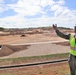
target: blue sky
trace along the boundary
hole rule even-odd
[[[73,28],[76,23],[76,8],[75,6],[76,0],[72,1],[73,0],[0,0],[0,27],[11,28],[21,28],[36,27],[51,26],[53,25],[51,24],[57,24],[59,26],[68,27]]]

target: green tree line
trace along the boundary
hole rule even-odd
[[[0,27],[0,31],[4,31],[5,29],[6,28]]]

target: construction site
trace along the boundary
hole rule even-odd
[[[18,61],[19,60],[15,61],[16,60],[12,61],[8,61],[5,59],[14,59],[26,57],[37,57],[42,56],[51,55],[58,54],[62,54],[66,55],[66,53],[69,53],[69,48],[70,50],[69,44],[69,40],[66,40],[57,36],[56,31],[55,33],[54,29],[51,28],[49,29],[35,28],[31,30],[22,30],[18,29],[14,30],[12,29],[8,31],[0,31],[0,44],[2,47],[0,49],[0,61],[1,61],[0,65],[3,66],[8,65],[6,66],[11,65],[31,63],[34,63],[43,62],[55,60],[62,59],[68,59],[68,56],[64,57],[66,56],[61,57],[63,56],[58,56],[58,58],[55,57],[51,58],[52,57],[48,58],[39,58],[41,59],[37,58],[33,59],[33,58],[30,60],[30,59]],[[44,65],[35,66],[25,67],[13,69],[14,70],[8,69],[1,69],[0,71],[1,75],[6,75],[3,73],[7,73],[9,75],[69,75],[69,67],[67,62],[63,62],[65,63],[52,64]],[[60,29],[60,31],[66,34],[71,34],[69,33],[73,34],[75,32],[71,29]],[[14,71],[14,73],[11,72]],[[4,61],[6,62],[3,62]]]

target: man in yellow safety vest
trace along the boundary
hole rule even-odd
[[[62,38],[69,40],[70,44],[70,55],[68,60],[70,68],[70,74],[72,75],[76,75],[76,25],[74,28],[75,35],[67,34],[65,34],[61,32],[57,29],[57,24],[53,24],[53,27],[58,36],[60,36]]]

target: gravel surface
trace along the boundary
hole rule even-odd
[[[52,43],[30,44],[30,45],[27,45],[23,47],[23,45],[9,46],[9,45],[7,45],[7,48],[4,46],[3,49],[1,50],[0,51],[2,51],[2,50],[4,51],[3,55],[5,53],[6,54],[7,53],[7,56],[4,55],[4,57],[1,57],[1,58],[15,58],[15,57],[25,57],[26,56],[27,57],[27,56],[40,56],[40,55],[56,54],[56,53],[66,53],[69,52],[70,47],[69,46],[57,45],[56,44],[52,44]],[[7,51],[11,53],[7,53]],[[4,47],[6,48],[4,49]],[[13,52],[11,52],[12,50]],[[6,53],[5,52],[6,51]],[[9,50],[9,51],[8,50]],[[1,53],[1,52],[0,52]]]

